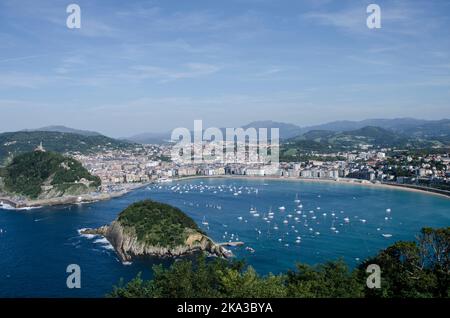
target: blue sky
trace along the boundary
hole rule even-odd
[[[192,128],[194,119],[202,119],[207,126],[234,127],[256,120],[268,119],[293,123],[303,126],[344,119],[411,117],[434,119],[450,117],[450,1],[421,1],[386,1],[306,0],[302,1],[260,0],[194,1],[190,0],[138,1],[134,0],[92,0],[52,1],[0,0],[0,112],[2,119],[0,131],[10,131],[56,124],[98,131],[116,137],[151,131],[163,131],[178,127]],[[377,3],[382,9],[382,29],[371,30],[366,27],[366,8],[369,3]],[[66,6],[75,2],[81,7],[82,29],[72,31],[66,27]]]

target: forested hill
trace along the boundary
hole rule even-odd
[[[46,150],[60,153],[71,152],[89,153],[109,149],[125,149],[134,147],[134,144],[124,141],[114,139],[101,135],[88,136],[70,133],[42,131],[22,131],[18,132],[10,132],[0,134],[0,166],[7,159],[21,153],[33,151],[42,141]]]
[[[57,153],[36,151],[22,154],[14,157],[11,163],[6,167],[1,169],[1,175],[0,192],[5,192],[12,195],[21,195],[33,199],[45,197],[46,198],[58,197],[69,194],[72,195],[80,195],[94,190],[100,186],[101,182],[99,178],[90,174],[79,162],[72,158]]]
[[[180,257],[194,253],[203,252],[220,257],[230,257],[231,253],[219,244],[212,241],[197,225],[190,217],[177,208],[166,204],[149,200],[139,202],[135,202],[119,214],[118,218],[110,224],[96,229],[85,229],[80,233],[85,234],[101,235],[106,238],[112,245],[122,261],[130,261],[135,258],[150,257]]]
[[[376,149],[385,148],[410,149],[419,149],[448,148],[450,145],[449,135],[444,135],[432,137],[426,137],[400,133],[390,130],[374,126],[367,126],[354,130],[341,132],[337,132],[329,130],[313,130],[296,137],[288,139],[281,143],[280,156],[282,161],[297,160],[301,154],[310,152],[329,153],[343,151],[350,151],[364,148],[361,147],[369,146]]]
[[[124,227],[129,227],[134,228],[138,240],[151,245],[166,246],[172,247],[184,244],[189,235],[192,231],[201,232],[196,223],[179,209],[163,203],[148,200],[135,203],[120,213],[118,220]]]

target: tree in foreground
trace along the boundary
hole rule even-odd
[[[279,297],[318,298],[400,297],[405,298],[432,297],[450,297],[449,251],[450,241],[450,227],[439,229],[423,228],[416,242],[398,242],[387,248],[374,257],[368,259],[352,272],[343,260],[331,261],[313,266],[305,264],[297,264],[295,269],[279,275],[259,275],[251,266],[247,266],[241,261],[228,261],[221,259],[209,260],[202,256],[194,260],[184,260],[175,262],[167,269],[161,265],[153,267],[154,274],[152,280],[143,280],[140,275],[125,285],[122,281],[108,296],[113,297],[176,298],[275,298]],[[381,269],[381,289],[370,289],[366,287],[367,274],[366,269],[369,264],[378,264]]]

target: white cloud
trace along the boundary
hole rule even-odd
[[[191,78],[196,78],[206,76],[218,72],[221,68],[221,67],[214,65],[202,63],[188,63],[183,66],[181,70],[177,69],[178,70],[164,68],[155,66],[140,65],[131,67],[134,72],[127,75],[128,76],[135,79],[142,79],[153,78],[158,79],[163,82],[182,79]]]
[[[381,5],[381,15],[382,27],[379,34],[392,34],[415,35],[420,34],[436,27],[439,22],[435,19],[426,15],[427,9],[427,4],[423,2],[401,1],[394,1]],[[300,17],[321,25],[329,26],[355,33],[367,32],[366,20],[369,14],[366,11],[367,3],[358,3],[358,5],[353,5],[345,9],[334,11],[312,11],[304,14]]]
[[[43,85],[46,85],[50,83],[55,81],[54,77],[35,74],[16,72],[9,72],[0,74],[0,88],[6,88],[10,87],[17,88],[37,88]]]
[[[365,8],[361,7],[362,8],[354,8],[347,10],[332,12],[310,12],[302,15],[302,17],[315,22],[321,25],[330,26],[348,29],[354,31],[359,30],[366,29],[366,13]]]

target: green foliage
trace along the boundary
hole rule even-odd
[[[91,153],[106,149],[126,149],[136,146],[134,144],[106,137],[101,135],[91,136],[87,136],[71,133],[40,131],[27,132],[27,131],[0,133],[0,164],[5,161],[8,157],[15,156],[22,153],[33,151],[38,144],[43,141],[46,149],[50,151],[61,153],[72,152]]]
[[[222,297],[237,298],[273,298],[288,297],[285,282],[285,275],[280,275],[276,276],[271,274],[265,277],[260,277],[252,267],[248,267],[245,271],[240,271],[233,269],[228,269],[221,274],[220,280],[222,292]]]
[[[219,258],[208,262],[203,256],[195,262],[186,260],[175,262],[168,269],[161,266],[155,266],[153,279],[145,281],[139,276],[127,284],[122,281],[108,296],[112,297],[181,298],[215,297],[226,298],[271,298],[282,297],[309,298],[344,297],[349,298],[374,297],[449,297],[449,258],[450,228],[436,229],[423,228],[417,242],[398,242],[384,250],[374,257],[366,261],[352,272],[342,260],[328,262],[314,266],[303,264],[297,264],[296,269],[280,275],[258,275],[252,267],[246,267],[242,261],[227,261]],[[369,264],[378,264],[381,268],[382,289],[367,289],[366,284],[367,274],[365,270]]]
[[[172,247],[184,244],[189,234],[194,231],[202,233],[194,221],[179,209],[169,205],[149,200],[145,200],[131,205],[119,214],[118,221],[125,227],[130,228],[136,232],[138,240],[154,246]]]
[[[378,148],[391,147],[416,151],[420,149],[427,149],[423,152],[431,151],[436,147],[443,147],[448,146],[448,136],[447,141],[434,137],[425,138],[423,135],[419,139],[417,136],[407,135],[378,127],[372,126],[367,126],[362,128],[350,131],[336,132],[324,130],[314,130],[293,138],[288,139],[280,145],[280,156],[283,160],[294,159],[306,153],[332,153],[340,151],[347,151],[359,149],[361,144],[368,144]]]
[[[350,272],[348,267],[342,259],[337,261],[332,261],[314,266],[303,264],[297,264],[296,271],[290,271],[287,273],[288,291],[289,296],[294,297],[325,298],[335,297],[350,298],[362,297],[363,293],[363,284],[356,279],[355,273]]]
[[[60,190],[67,190],[70,186],[84,178],[91,183],[91,187],[99,187],[101,182],[99,178],[90,174],[79,162],[72,158],[66,157],[56,153],[46,152],[30,152],[14,157],[10,164],[4,169],[4,181],[5,187],[8,192],[19,194],[32,198],[37,198],[42,192],[42,186],[45,184],[51,185]]]
[[[283,277],[270,275],[266,278],[261,278],[251,267],[244,269],[243,263],[239,261],[233,261],[229,262],[222,259],[215,259],[211,261],[207,261],[204,257],[200,257],[194,262],[186,260],[176,262],[167,270],[161,265],[153,267],[154,273],[153,279],[148,281],[143,281],[139,276],[126,285],[122,282],[118,287],[114,287],[113,292],[108,296],[113,297],[136,297],[159,298],[183,298],[246,297],[281,297],[285,295],[285,289],[283,283]]]
[[[365,276],[365,269],[368,264],[378,264],[382,271],[382,288],[379,290],[366,290],[367,296],[384,297],[418,298],[419,297],[450,297],[450,279],[449,262],[450,240],[450,228],[435,229],[427,228],[423,228],[419,236],[417,242],[397,242],[374,257],[361,264],[358,275],[361,277]]]

